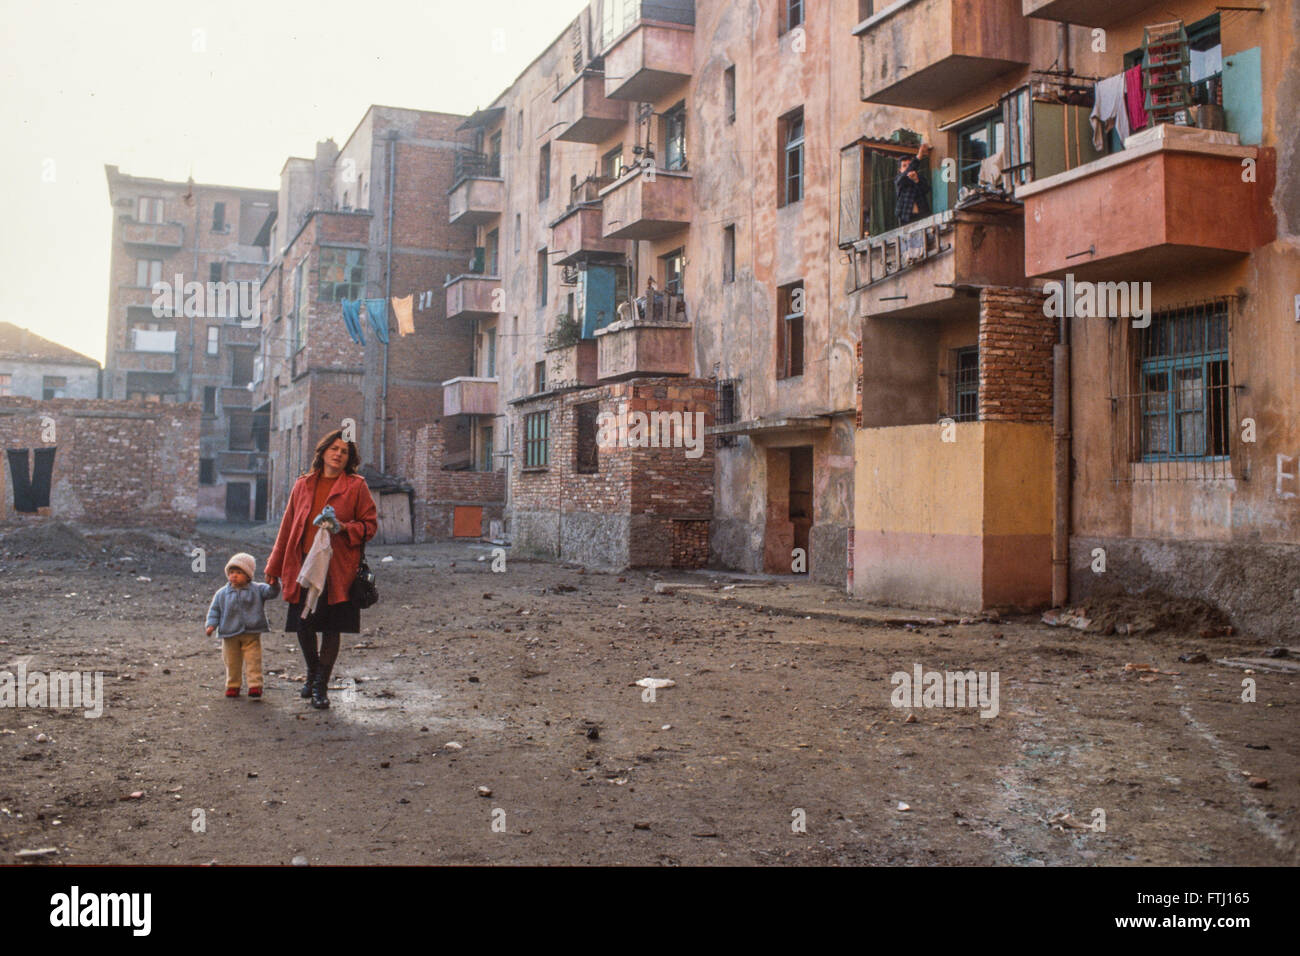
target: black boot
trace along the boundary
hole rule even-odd
[[[327,694],[328,674],[322,670],[317,672],[311,685],[311,706],[316,709],[329,709],[330,703]]]
[[[300,697],[304,699],[312,698],[313,693],[313,686],[315,678],[315,669],[309,667],[305,681],[300,691]]]

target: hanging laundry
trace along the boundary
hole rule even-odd
[[[1126,103],[1130,129],[1134,131],[1143,129],[1148,125],[1149,119],[1145,106],[1143,84],[1143,71],[1141,65],[1136,65],[1125,72]]]
[[[369,322],[374,330],[376,335],[383,344],[388,344],[389,340],[387,309],[388,311],[388,303],[386,299],[365,299]]]
[[[360,318],[360,300],[351,300],[343,299],[341,303],[345,326],[349,336],[352,340],[364,346],[365,341]]]
[[[393,297],[391,301],[394,314],[396,316],[399,334],[403,336],[414,333],[414,328],[412,306],[413,295],[409,294],[403,298]]]
[[[1118,134],[1121,142],[1129,136],[1130,130],[1126,97],[1126,77],[1123,72],[1097,82],[1095,89],[1095,102],[1090,117],[1093,133],[1093,143],[1096,150],[1104,152],[1106,145],[1106,132],[1114,128]]]

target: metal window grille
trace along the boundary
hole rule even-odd
[[[1232,429],[1235,392],[1229,346],[1233,299],[1224,298],[1193,303],[1152,316],[1147,328],[1132,328],[1129,320],[1119,320],[1112,328],[1112,339],[1119,337],[1124,347],[1111,372],[1121,388],[1112,390],[1112,406],[1115,419],[1114,479],[1144,481],[1228,479],[1234,477]]]
[[[715,425],[727,425],[736,423],[738,419],[738,389],[739,379],[718,380],[716,387],[715,418]],[[736,443],[736,435],[719,435],[716,443],[721,447],[734,447]]]
[[[979,404],[979,351],[977,347],[954,349],[950,401],[951,417],[958,422],[972,422],[978,420]]]

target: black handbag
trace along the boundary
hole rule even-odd
[[[350,587],[349,598],[363,610],[372,606],[379,600],[379,595],[374,574],[369,567],[365,555],[365,547],[363,542],[361,550],[361,557],[356,574]]]

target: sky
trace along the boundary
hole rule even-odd
[[[286,157],[314,155],[315,142],[332,137],[341,146],[371,103],[466,114],[492,101],[584,8],[587,0],[308,0],[38,0],[0,0],[0,176],[7,227],[1,237],[0,317],[94,358],[104,361],[112,216],[104,168],[107,163],[130,175],[274,189]]]

